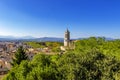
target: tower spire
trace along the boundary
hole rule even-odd
[[[69,32],[68,28],[67,27],[66,32]]]

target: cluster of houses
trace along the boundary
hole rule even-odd
[[[11,65],[10,64],[12,61],[12,59],[19,46],[24,46],[22,47],[26,50],[26,54],[27,54],[29,59],[31,60],[36,53],[44,52],[45,53],[50,53],[51,51],[52,50],[47,47],[45,48],[33,48],[30,46],[22,42],[0,42],[0,74],[2,74],[7,73],[5,72],[11,69]]]
[[[4,74],[5,73],[9,70],[10,70],[11,66],[10,63],[12,62],[12,58],[14,54],[19,46],[24,45],[22,46],[27,48],[27,45],[25,45],[21,42],[0,42],[0,74]]]
[[[24,46],[22,47],[26,50],[26,54],[27,54],[29,59],[31,60],[36,53],[38,53],[42,52],[47,54],[51,54],[52,51],[51,50],[49,47],[41,48],[33,48],[25,43],[21,42],[16,42],[18,41],[14,42],[16,41],[12,42],[0,42],[0,74],[3,74],[7,72],[7,71],[11,69],[11,65],[10,64],[12,61],[12,59],[15,53],[19,46]],[[68,29],[67,30],[64,35],[65,35],[64,40],[64,46],[62,46],[59,48],[63,51],[65,51],[68,47],[72,49],[74,48],[74,44],[73,41],[70,40],[70,33]]]

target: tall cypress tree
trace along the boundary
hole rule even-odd
[[[23,60],[27,60],[28,58],[28,57],[25,52],[25,51],[21,45],[17,50],[14,56],[13,61],[11,64],[13,65],[11,66],[19,65],[22,61]]]

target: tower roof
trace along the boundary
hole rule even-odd
[[[69,32],[68,27],[66,31],[68,34]]]

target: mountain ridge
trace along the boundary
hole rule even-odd
[[[0,36],[0,41],[36,41],[40,42],[49,41],[54,41],[63,42],[64,40],[64,38],[52,37],[43,37],[37,38],[30,36],[17,37],[11,36]],[[87,39],[85,38],[75,38],[73,39],[70,40],[76,40]],[[104,39],[109,40],[114,40],[114,38],[109,38],[107,37]],[[98,38],[97,36],[96,38]],[[89,37],[88,36],[88,38],[89,38]]]

